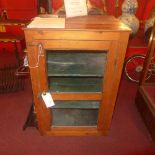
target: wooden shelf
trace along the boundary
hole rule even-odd
[[[52,108],[61,109],[69,109],[67,108],[72,109],[99,109],[99,101],[55,101],[55,106]]]

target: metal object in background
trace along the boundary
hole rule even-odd
[[[6,65],[0,68],[0,93],[4,93],[13,92],[21,90],[25,89],[24,88],[25,81],[24,78],[22,78],[18,76],[15,75],[16,70],[18,66],[16,65]]]
[[[136,55],[133,55],[129,57],[128,58],[125,62],[124,69],[125,75],[130,81],[134,82],[139,83],[140,77],[142,73],[143,69],[144,62],[146,57],[145,55],[138,54],[134,54]],[[146,77],[146,80],[150,79],[152,75],[155,75],[155,64],[153,61],[151,64],[150,62],[150,66]]]
[[[153,25],[155,21],[155,13],[154,16],[153,16],[147,20],[146,20],[144,28],[144,32],[145,36],[147,39],[148,40],[149,40],[151,33]]]

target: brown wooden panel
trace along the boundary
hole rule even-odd
[[[101,41],[91,40],[93,41],[89,40],[66,40],[60,39],[62,40],[49,40],[48,42],[45,40],[41,40],[41,41],[43,44],[45,49],[50,49],[54,50],[55,49],[72,50],[77,49],[73,52],[75,52],[79,50],[84,50],[82,51],[86,50],[86,51],[90,50],[94,50],[94,52],[103,52],[103,50],[108,50],[110,45],[110,42],[108,41]]]
[[[51,131],[47,132],[46,131],[46,135],[55,136],[67,136],[65,135],[70,136],[90,136],[94,135],[95,136],[104,135],[103,133],[98,131],[96,127],[77,127],[79,128],[75,127],[55,127],[51,128]]]
[[[54,100],[101,100],[102,96],[102,94],[100,93],[53,93],[51,94]]]

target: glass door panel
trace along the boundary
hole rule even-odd
[[[96,77],[91,78],[89,77],[49,77],[48,82],[49,80],[49,89],[53,92],[101,92],[102,90],[102,78]]]
[[[102,52],[82,51],[66,51],[68,52],[62,51],[47,51],[47,63],[48,83],[49,89],[53,92],[100,92],[102,91],[103,83],[103,79],[106,62],[107,56],[106,52]]]
[[[99,102],[97,101],[56,101],[55,103],[56,105],[51,109],[52,121],[52,126],[97,126],[98,112],[99,106]]]

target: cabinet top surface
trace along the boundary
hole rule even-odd
[[[56,30],[58,30],[62,31],[67,30],[85,30],[106,31],[130,31],[130,28],[125,25],[119,21],[119,20],[112,16],[106,15],[102,15],[97,16],[83,16],[70,18],[66,18],[65,21],[65,28],[60,28]],[[52,31],[57,29],[55,28],[25,28],[26,32],[28,30],[34,31],[39,30],[48,30]]]

